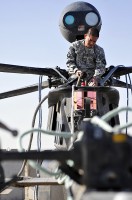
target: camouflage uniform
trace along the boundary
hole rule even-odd
[[[66,63],[68,68],[69,74],[71,74],[75,73],[77,69],[82,71],[87,73],[87,78],[95,76],[101,76],[105,71],[106,62],[105,58],[105,54],[103,48],[95,44],[94,47],[90,48],[84,46],[84,40],[80,40],[72,43],[72,45],[69,49],[69,51],[67,55],[67,61]]]

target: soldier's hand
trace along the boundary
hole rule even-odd
[[[98,84],[100,80],[100,76],[95,76],[93,77],[93,81],[96,87],[97,85],[98,87]]]
[[[76,72],[76,76],[79,77],[81,77],[83,73],[82,72],[81,70],[77,70]]]
[[[97,81],[96,76],[94,76],[90,81],[88,85],[91,86],[98,86],[98,79]]]

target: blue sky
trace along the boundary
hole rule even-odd
[[[0,63],[5,63],[37,67],[54,67],[58,66],[66,69],[66,56],[70,43],[65,40],[61,34],[59,28],[59,20],[61,13],[65,7],[76,1],[68,0],[50,0],[46,1],[42,0],[22,0],[24,1],[16,0],[0,0]],[[119,65],[132,66],[131,51],[132,53],[132,14],[131,10],[132,6],[132,1],[130,0],[123,1],[123,0],[118,1],[112,0],[91,0],[86,1],[96,7],[100,14],[102,19],[102,26],[99,41],[98,39],[98,44],[104,48],[107,61],[107,67],[111,65]],[[6,123],[9,127],[18,129],[20,134],[30,129],[34,112],[38,104],[38,92],[27,94],[22,96],[0,100],[0,121]],[[25,75],[4,73],[0,73],[0,92],[6,91],[38,83],[39,80],[39,76],[33,75]],[[2,147],[7,147],[16,148],[17,141],[12,138],[8,133],[0,129],[0,134],[2,145]],[[120,105],[125,107],[126,103],[126,90],[120,89],[121,94]],[[48,111],[46,102],[43,105],[43,125],[45,128]],[[46,147],[53,143],[53,139],[47,140],[47,139],[43,141]],[[47,94],[48,90],[42,92],[43,96]]]

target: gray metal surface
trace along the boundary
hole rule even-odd
[[[1,193],[0,194],[0,200],[24,200],[25,193],[24,188],[20,188],[10,187]],[[1,164],[4,170],[5,176],[6,177],[10,178],[14,175],[18,175],[17,174],[19,171],[21,167],[22,163],[22,161],[3,161]]]
[[[132,193],[130,192],[87,192],[83,197],[81,200],[132,200]]]

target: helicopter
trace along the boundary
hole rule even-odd
[[[92,86],[87,86],[83,85],[79,86],[74,85],[74,82],[78,79],[70,80],[67,70],[61,69],[58,67],[54,69],[50,68],[40,68],[7,64],[0,63],[0,72],[11,73],[42,75],[47,76],[49,80],[42,82],[42,89],[55,87],[49,92],[47,96],[48,100],[49,112],[47,126],[47,130],[50,130],[62,132],[66,131],[69,132],[77,132],[80,130],[81,122],[84,120],[89,119],[97,115],[102,116],[106,113],[118,107],[119,101],[119,92],[113,87],[119,87],[132,89],[132,85],[119,80],[119,78],[125,75],[132,73],[132,67],[126,67],[122,65],[116,66],[111,66],[107,68],[105,73],[102,76],[99,86],[94,87]],[[92,26],[97,27],[100,31],[102,23],[101,17],[98,11],[95,7],[88,3],[84,2],[75,2],[65,8],[61,15],[59,24],[60,30],[65,39],[71,42],[78,40],[83,38],[86,30]],[[2,93],[0,95],[0,99],[7,98],[28,93],[38,90],[38,85],[34,85]],[[71,145],[71,140],[62,137],[56,136],[55,139],[55,145],[57,149],[69,149]],[[109,122],[113,127],[120,123],[118,114],[117,116],[113,117]],[[69,24],[68,18],[74,15],[78,18],[76,26]],[[84,22],[85,17],[88,14],[90,21]],[[78,101],[78,95],[81,95],[81,105]],[[93,95],[95,95],[94,98],[95,101],[93,101]],[[102,98],[98,98],[100,94]],[[70,111],[72,106],[72,112]]]
[[[72,86],[71,86],[73,81],[69,82],[69,75],[67,70],[58,67],[54,68],[44,68],[23,66],[8,64],[4,64],[0,63],[0,72],[26,74],[43,75],[48,77],[48,79],[42,83],[42,89],[49,88],[55,88],[53,91],[51,90],[48,95],[48,99],[49,113],[47,125],[47,129],[51,130],[70,131],[71,127],[71,112],[71,105],[67,103],[67,105],[62,108],[63,100],[66,93],[67,95],[65,101],[71,101]],[[101,116],[114,108],[118,107],[119,101],[119,91],[112,87],[112,86],[116,87],[131,88],[131,84],[127,84],[124,82],[119,80],[119,78],[132,72],[132,67],[126,67],[122,65],[117,66],[111,66],[107,68],[105,73],[102,78],[101,82],[99,83],[99,87],[94,87],[94,90],[99,91],[100,95],[102,95],[102,99],[99,103],[100,98],[98,98],[98,105],[96,105],[96,109],[90,109],[90,103],[88,103],[89,99],[91,101],[89,97],[85,98],[85,102],[88,106],[84,105],[82,109],[80,109],[80,115],[79,113],[78,104],[74,105],[76,108],[75,112],[78,113],[75,117],[76,121],[74,129],[78,129],[78,122],[84,118],[88,118],[92,117],[92,112],[98,112],[98,115]],[[70,43],[84,38],[84,35],[89,28],[93,26],[97,28],[100,31],[102,24],[102,20],[98,10],[92,5],[86,2],[74,2],[66,7],[62,12],[60,16],[59,23],[59,27],[62,34],[65,39]],[[30,93],[38,90],[38,84],[30,86],[9,91],[0,93],[0,99],[2,99],[20,95]],[[69,144],[61,139],[63,138],[58,139],[56,137],[55,142],[56,148],[61,143],[65,143],[65,147]],[[111,119],[112,126],[119,123],[119,117],[116,115],[115,119]],[[76,18],[75,23],[69,24],[71,17]],[[93,89],[93,87],[89,87],[89,91]],[[64,110],[61,114],[60,110]],[[58,111],[55,111],[57,107]],[[87,110],[85,109],[87,106]],[[59,141],[56,143],[57,140]],[[54,101],[53,97],[54,95]]]

